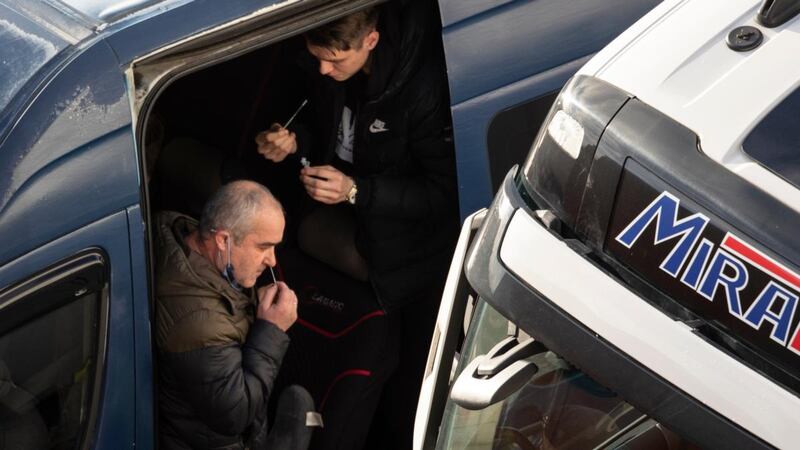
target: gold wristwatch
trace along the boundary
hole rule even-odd
[[[352,186],[349,191],[346,195],[346,201],[352,205],[355,205],[356,201],[356,196],[358,191],[357,186],[355,182],[355,180],[353,180],[353,182]]]

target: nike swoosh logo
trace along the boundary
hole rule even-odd
[[[376,133],[388,131],[390,130],[388,128],[380,127],[376,126],[373,122],[368,128],[371,133]]]

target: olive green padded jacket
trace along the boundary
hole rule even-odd
[[[159,414],[158,423],[161,449],[222,449],[263,448],[267,427],[266,406],[284,354],[289,344],[289,337],[273,323],[253,318],[256,305],[252,290],[240,291],[232,287],[211,262],[189,249],[183,239],[198,226],[192,218],[175,213],[161,213],[158,218],[156,280],[155,324],[154,329],[158,352],[159,385],[158,390]]]

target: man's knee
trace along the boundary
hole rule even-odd
[[[297,385],[291,385],[282,391],[278,401],[275,420],[267,440],[267,449],[279,448],[306,449],[310,442],[312,431],[317,427],[322,426],[321,421],[315,412],[314,400],[306,389]]]
[[[304,419],[307,412],[315,410],[314,402],[309,392],[304,388],[298,385],[291,385],[283,390],[279,397],[277,413],[279,415],[284,414],[294,416],[302,415]]]

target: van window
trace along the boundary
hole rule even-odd
[[[67,266],[66,275],[64,265],[44,278],[37,277],[33,293],[29,291],[30,285],[24,286],[27,295],[19,296],[17,292],[7,290],[0,297],[0,314],[4,315],[0,323],[0,441],[3,448],[26,449],[45,449],[78,448],[92,421],[92,401],[95,396],[96,377],[102,339],[104,300],[106,289],[98,288],[98,267],[85,267],[85,259],[82,267]]]
[[[800,88],[787,97],[762,120],[744,141],[743,148],[746,153],[764,166],[795,186],[800,188]]]

